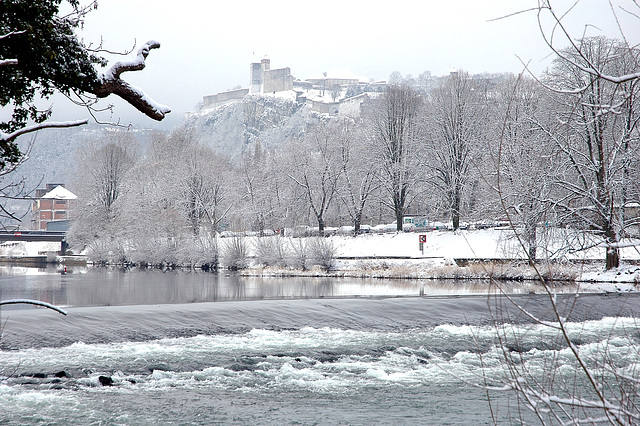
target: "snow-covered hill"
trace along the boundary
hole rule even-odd
[[[309,106],[295,101],[295,97],[288,96],[249,95],[244,98],[212,109],[206,109],[198,113],[191,114],[180,126],[194,132],[197,140],[219,152],[238,159],[244,153],[253,151],[258,140],[262,148],[267,150],[275,148],[288,139],[301,136],[309,125],[321,119],[317,113],[312,112]]]

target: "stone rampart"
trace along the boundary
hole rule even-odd
[[[223,92],[221,92],[215,95],[208,95],[203,97],[203,107],[208,108],[214,107],[231,100],[237,100],[242,98],[249,93],[249,89],[245,87],[244,89],[240,89]]]

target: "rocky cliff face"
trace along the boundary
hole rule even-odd
[[[221,153],[228,155],[232,158],[239,158],[245,153],[253,151],[257,142],[265,149],[275,149],[286,140],[301,136],[309,125],[320,120],[320,116],[310,110],[309,106],[297,102],[293,100],[274,97],[255,95],[249,95],[241,100],[197,113],[190,116],[181,125],[194,132],[197,140]]]

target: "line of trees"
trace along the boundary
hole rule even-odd
[[[640,202],[638,191],[638,81],[611,82],[585,70],[589,63],[612,74],[626,74],[637,67],[638,51],[609,38],[597,37],[581,40],[579,55],[567,48],[538,81],[525,76],[475,77],[461,70],[452,73],[438,86],[429,91],[401,80],[364,104],[360,118],[319,117],[309,122],[305,132],[268,151],[259,144],[238,163],[198,143],[188,129],[180,128],[168,136],[156,134],[151,147],[144,155],[124,133],[109,132],[104,141],[88,145],[81,155],[78,189],[83,213],[77,217],[73,232],[84,245],[91,242],[90,234],[103,241],[102,232],[112,238],[129,223],[142,226],[145,239],[162,232],[164,241],[175,241],[182,232],[197,237],[204,233],[249,230],[262,233],[300,226],[315,226],[321,235],[327,226],[352,225],[357,235],[363,224],[395,223],[397,231],[402,231],[404,215],[411,214],[450,222],[455,231],[468,222],[507,217],[519,228],[530,262],[555,255],[543,243],[550,229],[573,226],[607,245],[607,268],[618,266],[620,239],[638,235],[638,215],[627,215],[629,205]]]

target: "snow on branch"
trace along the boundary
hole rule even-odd
[[[16,65],[18,64],[18,60],[16,59],[0,59],[0,66],[12,65]],[[26,31],[22,30],[24,31],[14,31],[4,34],[0,34],[0,40],[2,40],[13,35],[22,34],[26,32]]]
[[[16,65],[18,64],[18,60],[16,59],[0,59],[0,66],[12,65]]]
[[[0,40],[2,40],[13,35],[16,35],[26,33],[25,29],[20,31],[12,31],[8,33],[0,35]]]
[[[36,124],[31,126],[28,126],[11,133],[6,133],[0,132],[0,141],[5,142],[11,142],[21,135],[37,131],[42,129],[49,128],[65,128],[74,127],[87,124],[88,120],[83,120],[60,122],[53,122]]]
[[[137,109],[153,119],[160,121],[171,111],[169,107],[157,103],[138,88],[121,79],[121,74],[128,71],[139,71],[145,68],[145,61],[151,49],[155,49],[160,47],[160,43],[156,41],[152,40],[144,44],[133,60],[127,61],[118,61],[105,72],[99,76],[98,83],[94,89],[93,93],[100,98],[104,98],[111,94],[118,95]]]
[[[610,75],[597,66],[584,54],[580,45],[572,38],[564,24],[563,21],[569,11],[560,16],[557,15],[555,10],[551,5],[550,1],[539,1],[538,14],[538,24],[542,37],[549,48],[560,58],[567,63],[596,78],[604,80],[618,85],[631,81],[640,79],[640,72],[634,72],[622,75]],[[585,63],[583,64],[567,55],[563,53],[563,50],[555,47],[554,38],[558,30],[568,41],[571,47],[571,52],[574,52]],[[554,24],[554,28],[550,36],[545,33],[542,24],[541,16],[545,9],[551,17]],[[640,6],[635,0],[636,6]]]
[[[13,299],[9,300],[0,301],[0,305],[19,304],[28,304],[45,307],[56,311],[65,316],[69,313],[66,311],[54,305],[44,302],[36,300],[26,299]]]

